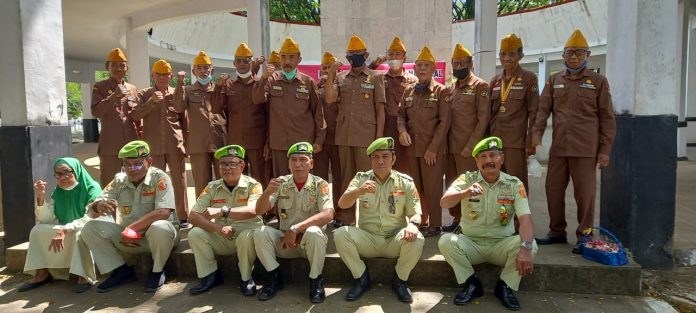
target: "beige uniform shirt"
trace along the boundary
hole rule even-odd
[[[522,182],[517,178],[500,171],[499,180],[492,184],[488,184],[483,178],[479,171],[465,173],[459,176],[447,190],[459,192],[468,188],[475,183],[479,183],[483,188],[483,194],[479,197],[463,199],[461,203],[462,211],[460,225],[462,233],[468,237],[473,238],[501,239],[511,236],[515,233],[514,216],[521,216],[527,214],[531,214],[526,193]],[[502,211],[506,213],[508,222],[504,224]]]
[[[174,225],[178,225],[178,219],[174,218],[175,203],[173,187],[169,176],[161,170],[154,167],[150,167],[143,181],[137,187],[130,181],[125,173],[117,173],[114,180],[105,187],[102,194],[94,201],[115,199],[118,203],[118,209],[116,213],[116,223],[125,227],[138,220],[148,213],[158,209],[171,209],[171,213],[169,219]]]
[[[346,191],[349,192],[359,188],[365,181],[370,180],[374,181],[377,187],[375,193],[366,193],[358,198],[359,206],[359,227],[374,235],[388,237],[393,236],[402,229],[407,226],[407,219],[414,215],[422,213],[419,195],[416,189],[412,178],[405,174],[392,170],[391,174],[384,184],[375,176],[372,170],[365,172],[358,172],[350,183]]]
[[[241,175],[240,180],[231,192],[225,184],[223,179],[215,180],[209,183],[198,198],[192,210],[195,212],[202,213],[209,207],[218,208],[226,207],[231,208],[247,206],[255,207],[255,204],[262,192],[261,184],[249,176]],[[258,216],[245,220],[236,220],[230,217],[217,219],[213,222],[225,226],[231,226],[238,231],[245,229],[251,229],[259,227],[263,225],[262,219]]]
[[[280,177],[285,181],[277,192],[270,197],[271,206],[277,207],[280,219],[278,228],[282,231],[288,231],[292,225],[301,222],[323,210],[333,210],[333,205],[332,196],[330,191],[328,182],[317,176],[310,174],[302,189],[298,191],[291,174]]]

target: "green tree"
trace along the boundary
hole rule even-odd
[[[502,15],[539,7],[569,1],[571,0],[497,0],[498,8],[497,15]],[[474,18],[475,10],[475,0],[452,0],[453,16],[453,22],[456,22]]]
[[[82,117],[82,104],[81,85],[78,83],[70,82],[66,82],[66,96],[68,104],[68,115],[69,119],[74,119]]]
[[[320,23],[320,0],[269,0],[269,14],[271,19],[280,19],[290,21],[312,23]]]

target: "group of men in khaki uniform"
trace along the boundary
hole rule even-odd
[[[370,287],[369,272],[359,257],[399,257],[392,284],[400,302],[413,301],[406,282],[421,253],[425,237],[460,228],[460,232],[440,239],[440,248],[465,288],[454,303],[465,304],[482,292],[470,264],[491,262],[505,266],[495,293],[509,309],[520,308],[514,295],[521,276],[531,273],[531,254],[515,261],[520,245],[528,251],[534,250],[527,196],[526,159],[535,152],[550,113],[554,113],[554,132],[547,184],[551,222],[549,235],[538,244],[566,242],[563,195],[570,176],[575,181],[581,228],[591,226],[594,207],[594,165],[607,166],[615,129],[607,79],[586,69],[589,45],[577,30],[566,43],[564,56],[568,70],[550,77],[540,101],[535,75],[519,67],[523,42],[512,33],[501,40],[500,57],[504,70],[488,83],[473,74],[472,54],[458,43],[451,58],[455,83],[447,87],[434,80],[435,58],[426,45],[416,57],[414,76],[403,69],[407,51],[397,36],[384,55],[367,65],[367,46],[357,35],[351,38],[345,53],[352,68],[338,73],[339,63],[328,51],[324,56],[319,84],[296,68],[302,59],[298,43],[287,37],[276,59],[255,58],[245,43],[235,51],[236,79],[225,75],[213,83],[211,61],[202,51],[193,63],[196,82],[184,88],[182,72],[176,89],[168,87],[172,67],[161,59],[152,67],[155,86],[138,92],[122,80],[128,64],[119,49],[112,51],[106,65],[113,77],[94,86],[93,111],[103,122],[99,153],[105,170],[118,171],[110,146],[139,137],[155,142],[151,161],[163,168],[169,164],[176,201],[175,209],[180,220],[186,219],[183,163],[186,152],[191,155],[198,200],[189,218],[195,227],[190,236],[201,283],[190,290],[193,295],[204,292],[223,281],[213,255],[236,253],[240,259],[241,289],[246,296],[257,293],[250,269],[256,255],[272,277],[259,295],[260,300],[272,299],[283,285],[278,258],[306,257],[310,262],[310,301],[317,303],[325,300],[322,271],[327,242],[325,227],[332,219],[339,228],[335,235],[338,252],[356,279],[345,299],[356,300]],[[96,265],[125,281],[132,277],[119,261],[107,262],[95,256]],[[268,227],[258,216],[276,208],[280,229]],[[454,223],[442,227],[442,208],[450,208]],[[370,69],[386,61],[390,68],[386,75]],[[249,161],[253,178],[242,174]],[[443,176],[452,187],[443,195]],[[515,217],[519,218],[519,236],[515,236]],[[332,172],[333,191],[329,191],[328,174]],[[96,212],[108,211],[102,200]],[[157,261],[157,279],[164,279]],[[261,68],[261,78],[252,74]]]

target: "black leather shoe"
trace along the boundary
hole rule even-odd
[[[73,289],[74,293],[83,293],[91,289],[92,285],[92,284],[88,282],[86,283],[77,284]]]
[[[339,219],[334,219],[333,223],[332,221],[332,226],[336,229],[337,229],[343,226],[343,222]]]
[[[221,272],[217,270],[209,274],[201,279],[200,283],[193,287],[188,290],[191,295],[197,295],[206,292],[214,287],[223,283],[223,278]]]
[[[555,236],[548,234],[545,237],[536,239],[536,243],[539,245],[561,244],[563,244],[567,243],[567,238],[564,236]]]
[[[189,228],[190,225],[187,219],[181,219],[179,225],[180,223],[180,229],[185,229]]]
[[[317,278],[313,279],[310,278],[309,296],[311,303],[319,303],[323,302],[326,296],[325,294],[325,290],[323,285],[324,279],[322,275],[319,275]]]
[[[240,289],[243,295],[246,296],[252,296],[256,294],[257,290],[256,285],[252,277],[247,281],[242,281],[240,284]]]
[[[442,232],[445,232],[450,233],[455,231],[458,226],[459,228],[459,223],[457,223],[453,222],[453,223],[442,226]]]
[[[498,280],[495,289],[495,296],[500,299],[502,305],[507,309],[515,311],[520,309],[519,303],[512,289],[502,280]]]
[[[365,292],[371,288],[371,281],[369,273],[366,267],[363,274],[359,278],[355,279],[352,286],[346,295],[345,299],[349,301],[353,301],[359,299],[362,295]]]
[[[19,292],[24,292],[37,288],[50,282],[53,280],[51,275],[49,274],[44,280],[37,282],[32,283],[30,282],[26,282],[21,285],[17,290]]]
[[[426,237],[432,237],[437,236],[441,234],[441,230],[440,227],[430,227],[425,231],[423,232],[423,236]]]
[[[463,290],[455,295],[454,303],[457,305],[464,305],[469,303],[475,298],[483,296],[483,290],[482,285],[478,277],[474,274],[467,279],[463,285]]]
[[[163,270],[162,272],[154,273],[156,272],[151,272],[148,276],[145,283],[144,291],[147,292],[154,292],[160,289],[163,285],[166,279],[166,276]]]
[[[102,293],[107,292],[112,290],[123,284],[131,282],[136,280],[136,276],[134,270],[129,266],[123,263],[123,265],[113,270],[111,276],[102,283],[97,287],[97,292]]]
[[[280,267],[279,267],[269,273],[270,277],[270,281],[264,287],[259,294],[258,299],[264,301],[269,300],[273,298],[279,290],[283,288],[282,276],[280,271]]]
[[[396,273],[395,273],[392,280],[392,288],[396,294],[399,301],[406,303],[411,303],[413,302],[411,289],[408,288],[407,282],[400,279]]]
[[[580,241],[578,241],[575,245],[572,250],[572,253],[575,254],[582,255],[583,247],[583,243]]]

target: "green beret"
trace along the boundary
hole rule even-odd
[[[237,157],[241,159],[245,159],[245,149],[242,147],[238,145],[229,145],[219,149],[214,153],[214,157],[219,160],[223,157],[230,156]]]
[[[132,158],[138,158],[148,156],[150,152],[150,148],[147,142],[139,140],[135,140],[128,143],[119,150],[118,157],[119,159]]]
[[[288,158],[289,157],[293,154],[301,154],[312,155],[313,153],[313,145],[307,142],[300,142],[292,145],[289,149],[287,153]]]
[[[477,143],[472,152],[472,157],[475,157],[481,152],[492,150],[497,150],[502,151],[503,145],[502,140],[498,137],[492,136],[494,137],[489,137],[484,139]]]
[[[387,150],[394,151],[395,149],[395,143],[393,138],[391,137],[383,137],[375,140],[369,145],[365,153],[369,156],[370,155],[377,150]]]

